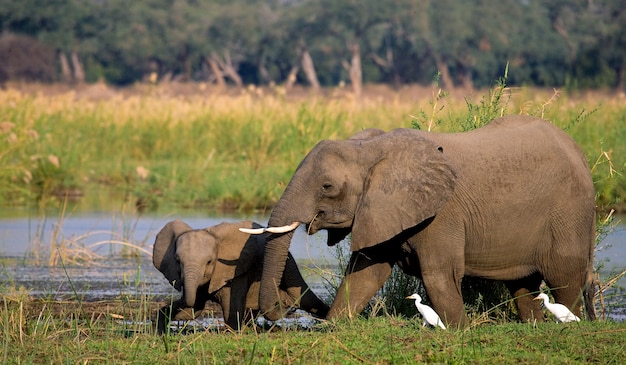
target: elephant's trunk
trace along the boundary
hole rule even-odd
[[[184,295],[185,303],[187,307],[194,307],[196,300],[196,296],[199,284],[200,275],[198,271],[191,268],[184,268]]]
[[[280,302],[279,287],[282,279],[289,250],[290,242],[294,231],[278,235],[271,235],[266,243],[264,259],[264,265],[259,296],[259,303],[261,311],[267,319],[275,321],[283,317],[284,312],[287,308],[281,308]]]
[[[266,242],[264,258],[264,264],[259,297],[259,305],[264,316],[270,320],[276,320],[282,317],[287,308],[281,308],[279,292],[278,289],[283,276],[293,234],[293,230],[285,233],[270,234]],[[298,216],[295,212],[307,214],[306,204],[301,202],[302,199],[297,199],[302,196],[297,193],[292,180],[279,200],[273,210],[268,222],[268,227],[278,227],[290,225],[294,222],[299,222],[304,223],[306,218]]]

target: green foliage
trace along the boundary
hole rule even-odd
[[[0,303],[0,329],[3,335],[0,344],[0,362],[4,364],[21,363],[72,363],[83,362],[148,364],[161,363],[211,363],[230,364],[253,363],[299,363],[308,364],[339,363],[343,364],[362,363],[374,364],[441,363],[618,363],[624,350],[623,335],[626,328],[624,323],[607,321],[585,322],[568,324],[550,323],[501,323],[496,325],[473,323],[465,330],[440,331],[422,328],[421,320],[389,316],[384,316],[323,323],[308,331],[281,330],[261,331],[257,328],[247,327],[240,333],[225,333],[217,331],[191,332],[186,335],[154,336],[146,319],[151,317],[156,303],[141,295],[124,298],[99,309],[96,303],[56,302],[52,300],[31,301],[22,291],[4,291]]]
[[[384,313],[375,313],[371,308],[364,313],[381,314],[386,314],[401,315],[409,318],[415,316],[417,312],[414,301],[405,298],[417,292],[423,299],[423,303],[428,305],[430,304],[421,280],[411,275],[405,274],[396,264],[392,270],[391,276],[385,283],[378,293],[385,307]]]
[[[468,111],[466,119],[460,122],[461,130],[465,132],[479,128],[485,125],[494,119],[503,116],[506,111],[506,101],[503,100],[507,94],[506,86],[506,82],[508,75],[508,63],[503,76],[497,79],[495,87],[488,90],[487,96],[482,96],[480,103],[476,104],[467,98],[466,100]]]
[[[154,88],[155,95],[138,93],[121,99],[121,92],[108,100],[88,101],[72,93],[53,96],[20,94],[10,90],[0,92],[0,113],[3,117],[0,130],[0,161],[4,167],[0,173],[0,201],[4,204],[31,204],[39,199],[45,202],[68,193],[77,194],[104,189],[112,189],[149,209],[166,206],[242,209],[269,209],[278,200],[298,163],[319,140],[345,138],[365,128],[376,127],[387,130],[408,124],[435,131],[460,131],[508,110],[545,117],[565,129],[581,145],[590,162],[598,196],[598,207],[620,206],[626,196],[625,182],[626,146],[620,142],[626,139],[626,108],[616,99],[602,102],[570,95],[553,94],[542,101],[544,91],[510,90],[502,81],[476,101],[462,98],[436,87],[429,98],[389,103],[385,99],[363,100],[357,103],[332,98],[310,98],[295,102],[285,100],[266,89],[251,89],[239,96],[208,96],[202,93],[185,97],[161,97],[166,89]]]
[[[418,111],[418,117],[412,115],[411,128],[416,129],[422,129],[421,125],[425,125],[427,131],[431,131],[437,126],[442,124],[443,120],[437,115],[443,110],[445,105],[440,103],[450,94],[439,87],[440,83],[441,74],[439,71],[434,78],[434,87],[436,91],[432,96],[429,102],[431,109],[430,115],[423,111],[422,110]]]
[[[582,87],[624,87],[623,70],[626,64],[625,40],[623,26],[626,13],[619,2],[549,1],[470,2],[459,0],[421,1],[404,0],[332,1],[327,0],[267,1],[233,0],[229,1],[157,0],[130,2],[120,0],[82,1],[0,0],[0,25],[3,32],[30,36],[33,41],[48,49],[44,67],[28,60],[32,67],[47,71],[35,77],[41,80],[60,79],[49,74],[62,63],[55,65],[54,52],[68,57],[70,72],[84,67],[87,81],[95,81],[104,78],[109,84],[126,85],[156,76],[159,81],[172,79],[214,81],[223,75],[237,84],[283,84],[293,69],[301,66],[301,52],[305,47],[312,56],[318,79],[324,85],[334,85],[361,75],[351,75],[348,69],[357,62],[365,82],[402,84],[431,82],[427,76],[440,70],[444,89],[486,87],[511,62],[510,85],[524,85]],[[15,72],[12,66],[19,62],[2,62],[0,66],[0,80],[7,77],[29,79],[35,72]],[[21,53],[5,48],[2,56],[19,58]],[[302,82],[306,79],[303,72],[297,72],[297,80]],[[216,65],[220,72],[210,68]]]
[[[496,281],[472,277],[464,277],[461,286],[463,298],[467,312],[470,317],[482,317],[494,321],[511,320],[515,321],[519,318],[516,314],[516,310],[509,291],[501,281]]]

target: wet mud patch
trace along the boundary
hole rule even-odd
[[[30,323],[41,324],[43,320],[60,323],[62,327],[75,323],[86,324],[90,327],[107,327],[111,330],[128,336],[140,333],[154,333],[157,311],[181,297],[181,293],[177,292],[155,268],[150,260],[133,260],[115,259],[83,266],[57,267],[50,267],[25,264],[23,260],[15,259],[5,259],[0,267],[0,306],[14,317],[7,320],[26,324]],[[217,303],[209,301],[198,318],[191,321],[171,321],[170,330],[174,333],[182,333],[204,331],[230,331],[225,326],[221,306]],[[309,329],[317,322],[308,313],[298,310],[291,313],[288,317],[274,323],[261,317],[248,324],[260,330],[269,330],[277,328],[298,329]]]

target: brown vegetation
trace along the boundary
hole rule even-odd
[[[52,48],[36,39],[26,35],[3,33],[0,37],[0,83],[10,80],[39,81],[51,82],[55,80],[56,72],[55,53]]]

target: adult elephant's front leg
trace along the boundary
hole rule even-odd
[[[352,317],[359,314],[365,307],[369,301],[382,286],[390,275],[392,270],[392,264],[388,262],[384,262],[376,261],[359,251],[352,254],[345,276],[338,290],[337,294],[329,311],[327,318],[331,319],[343,317]]]
[[[231,330],[239,331],[245,323],[245,302],[246,296],[245,285],[241,284],[243,280],[234,280],[231,284],[231,286],[222,288],[216,293],[216,297],[221,305],[225,323]]]
[[[461,277],[460,270],[455,271],[452,267],[453,272],[443,271],[440,268],[432,272],[427,269],[422,272],[422,280],[427,294],[432,304],[433,308],[448,328],[459,328],[464,326],[466,322],[466,317],[460,283]]]

